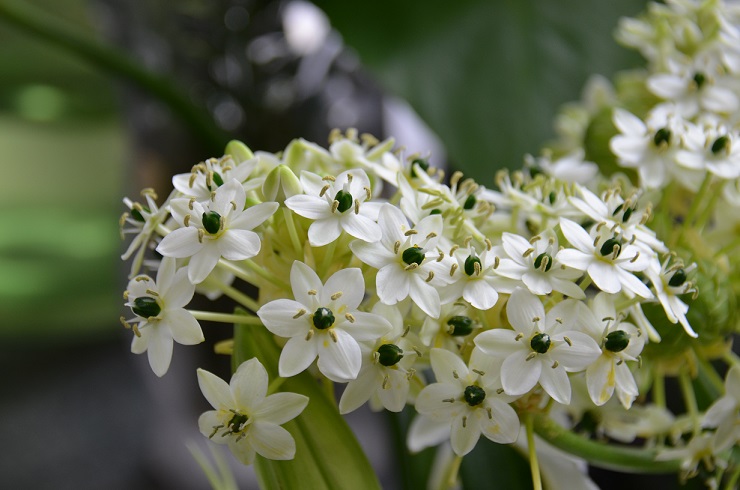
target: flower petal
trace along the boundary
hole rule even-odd
[[[169,327],[171,335],[175,342],[184,345],[194,345],[205,341],[202,330],[198,322],[191,313],[183,308],[172,309],[166,310],[166,316],[164,320]]]
[[[341,222],[341,226],[349,235],[367,242],[375,242],[379,241],[382,235],[379,225],[369,218],[361,214],[356,214],[352,211],[348,211],[349,214],[342,217]]]
[[[295,299],[300,303],[306,307],[313,307],[316,295],[307,294],[310,291],[318,292],[322,291],[323,285],[320,279],[314,270],[309,266],[299,261],[294,261],[291,267],[290,278],[291,285]]]
[[[236,406],[229,385],[223,380],[217,376],[205,370],[199,368],[197,371],[199,387],[204,396],[214,409],[219,410],[227,410]]]
[[[164,237],[155,250],[164,256],[179,258],[191,257],[200,251],[204,245],[198,239],[198,230],[192,226],[180,228],[173,231]]]
[[[255,256],[259,253],[261,246],[260,238],[255,232],[247,230],[235,229],[228,229],[220,236],[216,242],[220,251],[221,256],[228,260],[244,260]]]
[[[333,216],[328,218],[316,220],[310,226],[308,232],[309,243],[314,247],[320,247],[329,244],[338,238],[342,232],[342,227],[340,221]]]
[[[501,368],[501,378],[502,386],[506,394],[513,395],[523,395],[533,388],[539,380],[542,369],[542,364],[536,359],[529,361],[525,361],[530,351],[522,349],[509,355],[504,361]]]
[[[256,312],[262,322],[269,331],[276,335],[283,337],[292,337],[300,335],[305,335],[311,327],[310,322],[310,316],[314,313],[306,311],[300,318],[295,318],[298,313],[302,310],[306,310],[303,304],[293,300],[287,299],[277,299],[264,305]]]
[[[357,309],[363,299],[365,291],[363,274],[359,268],[350,268],[340,270],[333,274],[326,282],[320,296],[319,300],[322,305],[327,305],[332,302],[331,296],[339,292],[343,293],[337,301],[337,304],[346,305],[347,309],[351,311]]]
[[[337,382],[345,382],[356,378],[360,370],[362,354],[358,343],[346,332],[340,329],[333,329],[337,340],[333,340],[329,335],[324,335],[317,347],[319,356],[318,363],[319,370],[331,380]]]
[[[570,403],[571,393],[571,386],[566,372],[564,368],[559,366],[554,368],[550,367],[543,367],[540,374],[539,382],[542,387],[553,399],[559,403],[566,405]]]
[[[151,368],[157,376],[162,377],[167,371],[171,362],[173,351],[173,340],[168,330],[160,326],[156,326],[150,335],[147,350],[148,360]]]
[[[316,358],[317,354],[316,342],[312,341],[306,341],[304,337],[300,336],[296,336],[289,339],[282,350],[279,362],[279,375],[282,377],[291,377],[307,369]]]
[[[268,396],[254,409],[252,413],[255,419],[278,425],[281,425],[297,417],[305,408],[309,401],[308,397],[296,393],[280,392]]]
[[[607,402],[612,397],[616,382],[616,377],[614,369],[614,361],[608,356],[604,355],[599,357],[596,361],[589,366],[586,372],[586,378],[589,395],[595,405],[600,406]]]
[[[265,397],[268,385],[268,375],[264,367],[256,357],[242,363],[237,369],[230,381],[230,390],[238,408],[243,409],[250,412],[254,410],[261,404]]]
[[[279,204],[275,202],[265,202],[249,207],[242,212],[229,223],[229,229],[235,229],[252,230],[261,224],[275,213],[279,207]]]
[[[517,331],[523,333],[526,337],[533,331],[535,322],[534,319],[538,317],[540,323],[545,321],[545,311],[540,299],[524,288],[517,288],[511,295],[506,306],[506,310],[509,322]]]
[[[454,452],[459,456],[463,456],[469,453],[474,448],[480,437],[480,429],[478,417],[464,413],[460,413],[451,424],[451,444]]]
[[[205,246],[196,254],[192,256],[188,266],[188,277],[193,284],[198,284],[204,280],[212,272],[221,256],[218,246],[214,243],[205,243]]]
[[[345,414],[354,411],[370,399],[382,382],[380,375],[377,369],[371,368],[360,373],[357,379],[350,381],[347,385],[340,400],[339,407],[340,414]]]
[[[480,418],[480,426],[482,434],[489,439],[500,444],[507,444],[515,442],[518,437],[520,426],[520,421],[514,409],[508,404],[500,400],[494,398],[486,403],[491,410],[491,417],[486,416]]]
[[[266,458],[274,460],[290,460],[294,458],[296,449],[294,437],[284,428],[274,424],[256,421],[249,428],[249,438],[252,445],[257,453]]]
[[[468,368],[461,358],[454,353],[444,349],[435,348],[430,351],[430,358],[431,366],[434,372],[436,380],[440,383],[447,383],[452,385],[459,384],[458,378],[466,378],[468,374]]]

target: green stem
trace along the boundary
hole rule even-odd
[[[660,408],[666,409],[666,402],[665,379],[662,370],[656,366],[654,376],[652,391],[653,402]]]
[[[677,473],[680,469],[681,460],[655,461],[656,450],[634,448],[614,445],[591,440],[570,431],[561,426],[542,413],[534,416],[534,429],[535,433],[554,446],[576,456],[584,459],[593,465],[604,468],[635,473]]]
[[[525,415],[525,422],[527,437],[529,460],[534,490],[542,490],[542,482],[537,454],[536,451],[534,435],[534,420],[532,412]]]
[[[235,288],[215,279],[213,275],[209,275],[202,285],[215,288],[221,291],[225,295],[238,303],[242,306],[254,312],[256,312],[260,307],[259,303],[244,293]]]
[[[323,258],[321,267],[324,278],[327,275],[329,267],[330,267],[333,259],[336,248],[336,244],[338,240],[338,238],[328,244],[325,249],[325,253]]]
[[[679,383],[686,408],[692,422],[694,436],[698,436],[701,431],[699,412],[695,394],[691,378],[686,370],[682,370],[679,375]]]
[[[680,243],[686,230],[691,227],[694,220],[708,191],[709,191],[712,180],[712,174],[708,172],[704,179],[698,192],[695,196],[693,201],[684,219],[683,226],[679,229],[679,234],[674,244]]]
[[[280,387],[287,379],[288,378],[279,377],[279,376],[275,378],[274,378],[272,382],[268,385],[267,394],[269,395],[275,393]]]
[[[740,467],[738,467],[732,474],[728,480],[726,485],[724,486],[725,490],[734,490],[738,488],[737,484],[740,479]]]
[[[718,398],[724,391],[724,382],[709,361],[697,355],[699,370],[699,374],[698,378],[703,385],[705,385],[706,389],[711,391],[710,394],[713,398]]]
[[[696,229],[700,232],[704,227],[709,219],[712,215],[718,199],[722,193],[718,191],[711,193],[709,201],[699,217],[696,223]]]
[[[740,245],[740,236],[739,236],[718,250],[714,255],[715,257],[719,257],[732,251]]]
[[[462,460],[462,456],[455,455],[452,461],[451,461],[440,482],[440,490],[448,490],[456,487],[459,470]]]
[[[164,103],[214,152],[222,151],[229,136],[216,126],[208,112],[192,103],[187,95],[170,79],[143,69],[141,63],[129,57],[122,51],[94,40],[79,32],[79,28],[69,25],[24,2],[1,0],[0,5],[0,19],[31,35],[44,40],[81,58],[100,70],[119,77],[132,83]]]
[[[304,259],[303,247],[298,236],[297,229],[294,220],[292,211],[288,207],[283,207],[283,213],[284,219],[297,259],[303,261]]]
[[[237,324],[258,326],[262,326],[262,321],[257,317],[245,315],[221,313],[195,310],[188,310],[197,320],[219,322],[233,324]]]
[[[254,272],[261,277],[271,283],[287,291],[292,291],[291,286],[287,283],[281,278],[249,259],[241,262],[243,264],[249,269]]]

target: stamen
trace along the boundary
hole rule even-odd
[[[385,375],[382,384],[382,389],[387,389],[390,387],[390,383],[389,376],[387,375]]]
[[[428,240],[436,237],[438,235],[434,232],[430,232],[425,238]]]
[[[486,373],[482,371],[477,369],[472,369],[472,373],[473,372],[481,376],[484,376],[485,374]]]
[[[413,368],[410,368],[407,372],[406,376],[409,381],[415,376],[416,372],[417,371]]]
[[[442,402],[453,403],[455,402],[455,399],[453,398],[446,398],[448,399],[443,399]]]
[[[527,257],[536,251],[535,250],[534,248],[528,248],[522,255],[522,257]]]
[[[502,388],[498,388],[496,391],[496,393],[500,395],[500,394],[504,393],[505,390]]]
[[[307,333],[305,340],[308,341],[313,337],[315,332],[314,329],[310,329]]]
[[[159,297],[158,296],[160,295],[155,291],[150,289],[146,289],[145,292],[151,296]]]
[[[515,337],[515,341],[517,341],[521,340],[524,336],[524,334],[520,332]]]
[[[363,187],[366,193],[366,200],[370,200],[372,196],[371,189],[368,187]]]
[[[404,268],[405,271],[409,271],[417,269],[419,266],[419,264],[415,263],[411,263],[413,264],[410,264],[405,267]]]
[[[196,173],[191,173],[191,175],[189,179],[189,188],[192,188],[196,179],[197,175]]]
[[[355,198],[354,205],[354,211],[356,215],[359,215],[360,209],[360,201],[356,199]]]
[[[440,253],[437,259],[436,260],[437,262],[441,262],[444,258],[445,256],[444,252],[440,252]]]
[[[453,376],[455,379],[459,379],[459,375],[457,371],[455,370],[452,371]]]
[[[193,210],[193,204],[196,200],[196,198],[191,198],[188,203],[188,206],[189,210]]]
[[[186,214],[184,218],[183,223],[184,227],[188,227],[191,219],[191,215],[190,214]]]
[[[497,255],[494,260],[494,262],[493,269],[497,269],[499,267],[500,263],[500,259]]]
[[[354,323],[355,322],[355,318],[351,313],[347,312],[346,314],[345,312],[345,317],[350,323]]]
[[[525,361],[529,361],[536,357],[537,355],[537,353],[535,352],[531,352],[525,359]]]
[[[422,357],[423,354],[422,353],[417,347],[413,346],[412,349],[418,357]]]
[[[394,244],[394,254],[397,254],[399,250],[401,243],[400,241],[396,241]]]
[[[487,251],[490,251],[492,248],[492,242],[487,238],[486,237],[484,241],[487,249]]]
[[[334,176],[330,175],[327,175],[323,177],[322,180],[326,181],[335,182],[336,180]]]
[[[304,309],[302,308],[291,318],[296,319],[307,313],[308,312]]]
[[[337,210],[340,204],[338,200],[334,200],[332,204],[331,211],[332,213],[336,213]]]
[[[204,235],[205,235],[205,231],[202,229],[198,229],[198,239],[199,243],[202,243]]]
[[[313,289],[311,289],[307,291],[307,294],[314,296],[312,295],[317,295],[317,290]]]
[[[449,252],[450,257],[451,256],[454,255],[455,251],[459,248],[459,245],[456,244],[452,246]]]
[[[535,235],[537,236],[532,237],[529,241],[530,244],[534,244],[535,243],[541,239],[541,236],[539,235]]]
[[[462,427],[465,428],[466,428],[467,420],[467,416],[463,416],[462,421]]]
[[[326,192],[331,188],[331,185],[329,184],[325,184],[327,185],[323,186],[319,194],[319,197],[323,197]]]
[[[334,329],[330,329],[329,332],[329,334],[335,344],[336,343],[338,342],[338,336],[335,330]]]
[[[418,233],[418,231],[414,229],[410,229],[404,233],[404,236],[410,236],[414,235]]]
[[[570,346],[572,346],[572,343],[571,339],[568,338],[570,337],[564,336],[563,338],[566,343]]]
[[[458,267],[458,265],[457,263],[453,263],[451,266],[450,271],[450,276],[453,276]]]
[[[554,362],[551,367],[553,369],[557,368],[559,364],[557,360],[555,361]]]
[[[429,271],[428,277],[424,280],[428,283],[432,281],[434,277],[434,273],[433,271]]]
[[[633,263],[639,259],[640,253],[641,252],[637,251],[632,259],[630,259],[630,262]]]
[[[233,200],[229,203],[232,205],[232,209],[235,210],[237,210],[237,205],[235,201]]]
[[[330,296],[330,297],[332,300],[336,300],[340,298],[343,294],[341,291],[339,292],[337,292]]]
[[[486,410],[489,420],[492,420],[492,409],[491,407],[487,407]]]

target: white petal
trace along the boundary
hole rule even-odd
[[[631,273],[620,268],[617,268],[617,272],[620,281],[624,287],[641,297],[646,298],[652,298],[653,294],[647,286],[635,276]]]
[[[345,414],[354,411],[366,402],[374,394],[376,390],[382,383],[382,379],[377,369],[371,368],[360,373],[357,379],[350,381],[347,385],[340,400],[339,407],[340,414]]]
[[[586,372],[587,388],[591,399],[595,405],[600,406],[607,402],[612,397],[616,382],[616,374],[614,370],[614,361],[608,356],[604,355],[599,358],[592,364],[588,368]]]
[[[428,447],[436,446],[450,438],[450,423],[447,421],[441,421],[421,415],[417,415],[413,420],[409,429],[407,439],[407,446],[412,453],[418,452]]]
[[[616,380],[618,397],[625,409],[629,409],[631,406],[633,401],[639,394],[638,388],[633,376],[626,363],[616,366]]]
[[[413,283],[409,286],[409,295],[417,306],[426,314],[434,318],[438,318],[440,314],[440,298],[436,288],[425,281],[417,274],[412,274],[410,279]]]
[[[446,383],[452,385],[459,384],[458,378],[465,378],[468,374],[468,368],[461,358],[454,353],[444,349],[435,348],[430,351],[430,358],[431,366],[434,372],[436,380],[440,383]]]
[[[375,314],[356,311],[352,313],[355,320],[353,323],[348,322],[342,323],[342,329],[351,335],[355,340],[362,341],[374,341],[380,338],[391,330],[391,324],[384,318]]]
[[[552,368],[548,366],[542,367],[542,369],[539,381],[544,390],[556,401],[562,404],[566,405],[570,403],[571,393],[571,386],[565,369],[561,367]]]
[[[167,309],[181,308],[187,305],[192,299],[194,295],[195,287],[188,279],[188,275],[187,268],[183,267],[178,270],[170,281],[168,285],[164,286],[158,282],[159,293],[163,298]],[[174,259],[166,258],[161,261],[172,260],[174,263]]]
[[[198,420],[199,431],[206,437],[210,438],[213,433],[215,427],[222,425],[222,424],[218,417],[218,411],[213,410],[202,413]],[[210,440],[218,444],[222,444],[226,442],[226,440],[219,436]]]
[[[571,281],[565,279],[561,279],[553,276],[550,280],[554,290],[560,292],[569,297],[577,299],[585,299],[585,293],[578,285]]]
[[[539,271],[529,271],[522,276],[522,281],[533,294],[541,296],[546,295],[553,291],[548,276]]]
[[[359,240],[354,240],[349,246],[355,256],[365,263],[377,269],[380,269],[390,263],[395,261],[397,256],[389,250],[379,243],[370,243]]]
[[[417,397],[415,406],[417,411],[422,414],[438,420],[444,420],[449,425],[449,421],[461,411],[461,403],[453,403],[442,401],[449,399],[458,399],[461,395],[460,383],[456,379],[454,384],[442,383],[434,383],[427,386],[421,391]]]
[[[173,340],[168,330],[160,327],[155,327],[149,338],[147,349],[148,360],[151,368],[156,375],[160,377],[166,373],[170,365],[173,352]]]
[[[207,243],[198,253],[191,257],[188,267],[188,276],[190,281],[194,284],[198,284],[206,279],[206,278],[214,269],[220,258],[220,251],[218,247],[215,243]]]
[[[173,231],[164,237],[156,249],[161,255],[178,258],[184,258],[192,256],[199,252],[203,247],[203,243],[199,242],[198,237],[198,231],[195,227],[191,227],[180,228]]]
[[[299,318],[294,318],[301,310],[305,310],[304,305],[296,301],[285,299],[277,299],[264,305],[256,312],[262,322],[269,331],[282,337],[292,337],[300,335],[305,335],[311,327],[310,322],[310,318],[314,312],[307,311]]]
[[[197,371],[199,387],[204,396],[214,409],[219,410],[227,410],[230,408],[235,408],[235,403],[229,385],[223,380],[217,376],[209,372],[199,368]]]
[[[553,340],[559,340],[558,345],[549,351],[550,356],[569,371],[579,371],[584,369],[590,364],[596,360],[601,353],[601,350],[596,342],[588,335],[584,333],[575,331],[566,331],[552,336]],[[569,337],[570,344],[564,341],[564,337]]]
[[[528,336],[533,331],[535,318],[539,318],[539,322],[544,322],[545,318],[545,313],[544,308],[540,299],[532,294],[528,290],[521,288],[517,288],[511,295],[506,306],[506,310],[509,322],[516,330]]]
[[[382,235],[379,225],[367,217],[361,214],[357,215],[352,210],[347,212],[352,214],[341,217],[341,226],[349,235],[367,242],[375,242],[379,241]]]
[[[619,279],[618,268],[611,263],[600,260],[594,260],[588,267],[587,271],[593,282],[601,290],[608,293],[619,293],[622,289],[622,285]]]
[[[585,230],[578,224],[566,218],[560,218],[560,227],[563,234],[571,245],[582,252],[587,253],[591,253],[593,249],[593,241]]]
[[[616,127],[623,133],[634,135],[640,135],[646,132],[646,127],[642,120],[624,109],[616,108],[613,114],[613,121]]]
[[[388,370],[389,381],[387,387],[378,390],[379,397],[384,407],[388,410],[394,412],[401,412],[405,406],[409,390],[409,381],[405,372],[398,370]]]
[[[233,398],[236,402],[238,407],[249,412],[260,405],[265,397],[268,385],[268,375],[264,367],[256,357],[242,363],[237,369],[230,381],[230,388]]]
[[[518,437],[520,426],[520,421],[514,409],[509,405],[500,400],[492,399],[486,403],[491,410],[491,418],[489,419],[487,415],[480,418],[480,426],[482,434],[489,439],[500,444],[506,444],[513,443]]]
[[[451,439],[451,444],[454,452],[459,456],[463,456],[469,453],[475,446],[479,439],[481,430],[479,426],[478,417],[473,416],[462,413],[453,420],[450,433]]]
[[[223,217],[232,211],[232,202],[236,205],[236,209],[240,212],[243,208],[246,200],[246,194],[241,184],[237,180],[232,178],[219,187],[216,191],[210,209],[217,212]]]
[[[357,309],[363,299],[365,290],[364,285],[364,279],[361,270],[357,268],[349,268],[340,270],[333,274],[326,282],[320,296],[319,300],[321,304],[327,305],[332,301],[331,296],[338,292],[342,293],[341,298],[337,300],[337,304],[345,305],[349,311]]]
[[[252,413],[255,419],[278,425],[281,425],[297,417],[305,408],[310,400],[307,396],[294,393],[282,392],[273,394],[265,398]]]
[[[308,232],[309,243],[314,247],[318,247],[326,245],[337,239],[342,234],[342,227],[340,221],[334,216],[314,221],[310,226]]]
[[[312,268],[300,261],[294,261],[291,267],[290,278],[291,285],[295,299],[304,306],[309,307],[314,304],[314,295],[309,295],[308,292],[313,291],[318,292],[322,291],[323,285],[320,279],[316,273]]]
[[[523,344],[519,341],[515,340],[517,333],[511,330],[498,328],[483,332],[476,336],[474,340],[475,344],[487,355],[499,358],[503,358],[507,357],[516,350],[521,349]]]
[[[378,217],[378,223],[381,228],[382,235],[381,242],[385,248],[392,249],[396,240],[403,239],[403,233],[409,229],[408,221],[399,208],[389,204],[384,204],[381,208]]]
[[[220,255],[229,260],[244,260],[255,256],[259,253],[261,246],[260,238],[254,231],[235,229],[228,229],[220,236],[216,242],[220,251]]]
[[[513,395],[522,395],[526,393],[536,385],[540,377],[542,366],[541,362],[535,358],[530,361],[526,361],[529,352],[523,349],[513,353],[505,359],[501,369],[501,376],[502,386],[506,394]]]
[[[332,381],[341,382],[357,378],[362,362],[362,354],[358,343],[346,332],[340,329],[334,329],[336,341],[328,335],[322,335],[322,338],[317,347],[319,356],[318,365],[319,370]]]
[[[172,338],[178,343],[184,345],[194,345],[205,341],[202,330],[198,322],[189,311],[181,308],[175,309],[167,309],[164,321],[168,325]]]
[[[556,256],[556,260],[566,266],[581,271],[585,271],[594,260],[593,254],[584,252],[574,249],[564,249],[559,251]]]
[[[229,228],[234,229],[252,230],[261,224],[275,213],[279,207],[279,204],[274,202],[266,202],[264,203],[260,203],[246,209],[242,212],[229,223]]]
[[[393,305],[409,296],[410,282],[409,274],[400,269],[398,264],[389,264],[381,268],[376,275],[376,287],[377,293],[381,301],[385,304]]]
[[[294,458],[295,454],[295,441],[291,434],[285,429],[275,424],[267,423],[256,421],[249,428],[249,438],[252,445],[257,453],[266,458],[274,460],[290,460]]]
[[[511,259],[521,264],[526,264],[523,258],[525,252],[532,247],[528,240],[518,235],[506,232],[502,233],[502,244],[504,249]]]
[[[493,286],[484,280],[479,279],[468,281],[463,290],[463,295],[464,299],[471,303],[476,308],[482,310],[487,310],[493,307],[498,300],[498,293]]]
[[[240,462],[246,465],[250,465],[253,463],[255,456],[255,451],[251,442],[251,438],[245,438],[236,443],[236,437],[228,437],[226,441],[231,452]],[[216,440],[215,436],[212,440]]]
[[[304,217],[315,220],[327,218],[332,215],[330,203],[325,199],[317,196],[303,195],[295,195],[285,200],[285,205],[297,214]]]
[[[282,350],[279,362],[279,375],[282,377],[291,377],[307,369],[316,358],[317,354],[317,349],[315,341],[306,341],[304,337],[300,336],[296,336],[289,339]]]
[[[156,282],[159,294],[164,296],[166,292],[171,286],[175,275],[177,271],[176,262],[177,262],[174,258],[165,256],[160,263],[157,273]]]

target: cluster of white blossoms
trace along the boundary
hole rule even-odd
[[[146,353],[157,376],[166,374],[175,342],[188,345],[204,341],[199,321],[242,323],[269,331],[280,350],[278,365],[267,367],[287,379],[307,371],[326,382],[346,384],[337,408],[344,414],[364,405],[396,412],[412,405],[418,412],[407,441],[414,450],[448,442],[459,458],[472,451],[481,435],[497,443],[515,443],[523,426],[532,431],[531,417],[568,413],[574,425],[587,414],[599,421],[598,433],[609,435],[626,410],[666,410],[663,375],[679,375],[685,398],[693,396],[692,378],[715,357],[736,363],[725,339],[738,328],[732,310],[724,325],[706,326],[720,316],[690,321],[689,304],[697,298],[703,263],[715,261],[724,277],[738,278],[731,253],[740,246],[737,232],[740,214],[740,110],[740,11],[720,3],[683,0],[653,7],[644,19],[623,21],[619,37],[642,51],[650,62],[639,89],[652,96],[656,104],[642,110],[628,109],[627,97],[606,87],[558,120],[564,136],[538,158],[528,157],[526,171],[498,173],[493,189],[455,172],[448,177],[419,154],[404,155],[391,138],[382,142],[353,130],[331,133],[329,149],[297,139],[281,153],[252,152],[240,142],[230,142],[223,157],[206,161],[173,178],[174,192],[160,204],[151,190],[144,191],[145,203],[123,200],[130,210],[121,220],[123,233],[135,235],[123,259],[134,257],[126,297],[134,318],[122,322],[134,330],[133,353]],[[240,365],[230,385],[202,370],[198,374],[202,391],[215,410],[201,416],[201,431],[216,442],[225,442],[245,464],[257,453],[269,459],[293,459],[296,443],[280,425],[299,415],[309,401],[301,395],[269,392],[265,368],[254,358]],[[659,458],[721,462],[739,439],[738,368],[731,369],[724,389],[713,371],[716,400],[703,416],[695,399],[687,403],[688,431],[677,430],[670,412],[664,428],[619,430],[652,441],[673,441]],[[196,291],[212,299],[225,294],[247,313],[194,312],[185,308]],[[607,106],[613,126],[610,137],[598,142],[588,129]],[[609,171],[592,148],[600,146],[618,166]],[[149,248],[163,256],[159,264],[142,260]],[[158,267],[156,280],[139,272],[145,266]],[[259,289],[255,298],[240,291],[246,283]],[[692,444],[679,436],[693,431]]]

